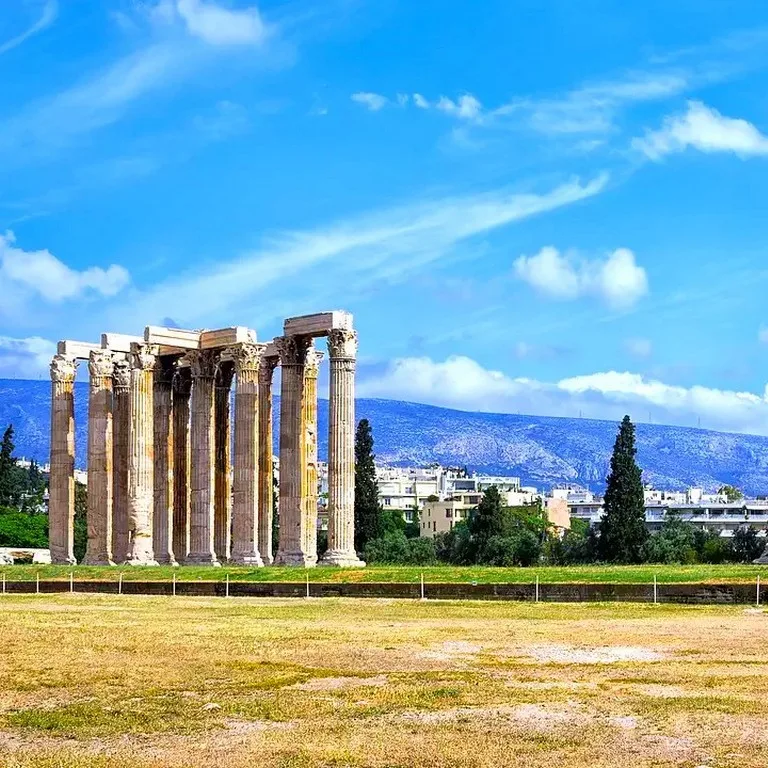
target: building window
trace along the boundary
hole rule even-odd
[[[433,532],[436,532],[436,521],[433,521]]]
[[[450,519],[452,517],[452,513],[450,508],[446,508],[446,518]]]
[[[389,497],[385,497],[383,501],[384,502],[384,506],[390,506],[391,504],[391,498]]]

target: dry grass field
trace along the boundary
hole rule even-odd
[[[768,766],[768,614],[742,607],[689,607],[628,604],[554,604],[361,600],[268,600],[91,596],[6,596],[0,599],[0,766],[221,766],[527,766],[598,768],[602,766],[755,766]]]

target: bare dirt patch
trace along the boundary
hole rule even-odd
[[[576,664],[608,664],[620,662],[653,662],[665,659],[665,655],[658,651],[648,648],[637,646],[574,647],[565,645],[543,645],[531,647],[527,651],[527,655],[543,663]]]
[[[387,683],[387,678],[383,675],[368,678],[348,677],[324,677],[314,678],[308,681],[290,686],[288,687],[293,690],[316,691],[324,691],[341,690],[356,687],[384,687]]]

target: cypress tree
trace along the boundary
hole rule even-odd
[[[636,463],[635,428],[629,417],[625,416],[620,426],[613,451],[604,502],[604,512],[600,527],[600,555],[606,562],[637,563],[642,560],[642,548],[649,535],[645,523],[644,496],[640,469]]]
[[[9,425],[4,432],[0,446],[0,506],[9,506],[13,503],[17,484],[16,471],[16,460],[13,455],[15,447],[13,440],[14,434],[13,426]]]
[[[477,508],[472,511],[468,524],[476,552],[482,552],[489,539],[494,536],[500,536],[504,534],[504,508],[501,496],[496,486],[491,486],[485,490]]]
[[[362,419],[357,426],[355,438],[355,500],[354,509],[355,531],[355,547],[358,552],[362,552],[368,542],[380,537],[383,532],[382,518],[383,512],[380,505],[378,486],[375,469],[375,456],[373,452],[374,443],[371,426],[367,419]]]

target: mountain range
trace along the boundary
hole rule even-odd
[[[463,466],[478,472],[519,476],[524,484],[546,489],[561,483],[577,484],[596,490],[602,490],[618,425],[613,422],[587,419],[467,412],[408,402],[378,399],[358,399],[356,409],[357,418],[367,418],[372,425],[378,462],[402,466],[432,463]],[[681,489],[696,485],[711,490],[725,483],[736,485],[750,495],[768,494],[768,437],[717,432],[685,427],[637,424],[638,464],[643,468],[645,481],[660,489]],[[47,463],[49,450],[50,382],[0,379],[0,428],[12,422],[15,431],[16,454]],[[86,457],[88,384],[76,383],[76,464],[84,469]],[[327,449],[327,401],[319,400],[319,457],[324,460]],[[275,414],[279,414],[279,399],[275,400]]]

